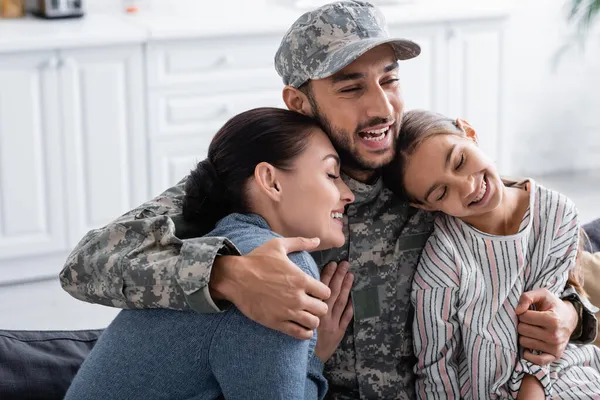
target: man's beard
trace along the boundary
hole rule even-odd
[[[390,127],[388,135],[393,135],[391,138],[391,149],[380,150],[383,153],[389,153],[387,157],[383,160],[371,161],[362,156],[356,148],[352,149],[351,144],[350,135],[342,129],[335,128],[331,123],[319,110],[315,103],[312,104],[313,117],[318,121],[322,128],[328,135],[339,155],[341,160],[343,169],[352,170],[362,172],[372,172],[381,168],[391,162],[394,157],[396,144],[401,122],[399,119]],[[362,130],[377,125],[388,122],[390,119],[375,118],[371,120],[366,124],[357,128],[356,135]]]

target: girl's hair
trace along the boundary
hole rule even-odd
[[[584,250],[586,245],[586,241],[589,242],[589,238],[583,229],[579,227],[579,237],[577,253],[576,258],[576,262],[575,267],[570,270],[568,275],[568,279],[567,283],[573,287],[580,295],[587,297],[587,293],[584,289],[583,264],[582,253]]]
[[[396,147],[396,154],[394,160],[383,169],[383,177],[387,187],[405,201],[419,204],[421,202],[405,190],[404,178],[407,161],[421,143],[434,136],[442,134],[454,134],[465,136],[464,131],[457,126],[456,121],[441,114],[424,110],[412,110],[404,113],[400,132]],[[583,285],[583,277],[581,265],[581,255],[586,237],[584,230],[580,229],[580,236],[576,266],[569,271],[568,282],[580,295],[586,295]]]
[[[202,235],[213,229],[217,221],[229,214],[235,212],[245,213],[250,211],[246,191],[246,181],[254,175],[255,167],[262,162],[266,162],[279,169],[290,170],[294,159],[304,151],[315,128],[319,127],[318,123],[310,117],[291,111],[275,108],[257,108],[242,113],[232,118],[220,129],[211,142],[206,159],[198,163],[187,178],[183,203],[183,217],[185,221],[192,224],[196,233]]]
[[[393,161],[384,168],[383,173],[383,178],[386,186],[402,199],[408,202],[420,204],[421,202],[405,190],[404,178],[407,161],[419,145],[429,138],[442,134],[454,134],[465,136],[463,130],[458,127],[455,120],[449,118],[441,114],[430,111],[422,110],[412,110],[405,113],[403,116],[400,133],[396,145],[396,153]]]

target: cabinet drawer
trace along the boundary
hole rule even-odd
[[[151,43],[148,47],[148,61],[147,68],[148,84],[151,88],[180,86],[187,87],[192,83],[202,88],[208,93],[247,90],[267,87],[282,88],[282,80],[277,74],[274,67],[274,56],[279,45],[280,38],[276,37],[265,36],[248,38],[220,38],[186,41]]]
[[[286,108],[279,89],[250,93],[223,94],[212,96],[207,96],[197,93],[154,93],[149,96],[149,124],[151,136],[172,136],[180,134],[208,134],[211,138],[225,122],[235,115],[247,110],[258,107],[273,107]]]

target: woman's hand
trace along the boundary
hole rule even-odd
[[[331,289],[331,295],[325,302],[328,307],[328,311],[326,315],[321,317],[319,325],[317,329],[317,341],[315,349],[315,353],[324,364],[331,357],[339,345],[345,333],[347,327],[353,317],[353,307],[350,297],[353,281],[353,274],[348,272],[349,264],[345,261],[338,264],[331,262],[321,271],[321,281]]]

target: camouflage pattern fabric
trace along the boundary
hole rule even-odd
[[[325,374],[330,386],[327,398],[334,399],[415,399],[413,367],[416,361],[413,350],[412,337],[412,326],[413,314],[410,298],[412,279],[421,252],[433,228],[434,214],[415,209],[400,201],[379,181],[373,185],[367,185],[344,176],[345,181],[355,194],[357,200],[348,207],[345,219],[346,244],[342,248],[312,253],[318,264],[323,267],[329,261],[349,260],[351,272],[355,275],[352,296],[354,308],[354,318],[339,348],[325,366]]]
[[[186,226],[181,216],[181,209],[185,183],[185,179],[154,199],[125,214],[103,228],[90,231],[76,246],[67,259],[59,276],[62,288],[78,300],[120,308],[166,308],[182,310],[191,308],[199,312],[216,312],[221,311],[209,296],[208,283],[214,258],[219,254],[240,254],[227,238],[196,237],[192,228]]]
[[[333,75],[376,46],[386,43],[393,48],[399,61],[409,59],[420,55],[420,47],[414,42],[399,38],[391,38],[387,31],[385,19],[379,9],[365,1],[341,1],[326,5],[302,15],[292,26],[285,35],[275,56],[275,68],[285,84],[297,87],[311,79],[321,79]]]

